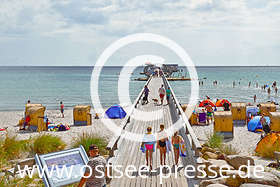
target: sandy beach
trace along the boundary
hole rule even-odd
[[[254,152],[254,151],[259,140],[260,140],[261,134],[250,132],[248,130],[246,125],[242,126],[234,126],[234,137],[233,139],[225,140],[226,144],[228,144],[237,149],[240,155],[242,155],[253,156]],[[207,126],[192,126],[194,131],[198,138],[201,143],[205,143],[206,142],[209,135],[213,134],[213,128],[214,130],[213,123]]]
[[[105,126],[100,119],[92,119],[92,126],[73,126],[73,110],[65,110],[65,118],[61,118],[61,113],[57,110],[46,110],[45,114],[47,115],[50,121],[55,124],[60,123],[67,124],[71,126],[70,130],[66,131],[48,132],[45,131],[40,133],[39,132],[19,131],[19,127],[17,126],[18,122],[24,115],[24,111],[18,111],[0,112],[0,128],[4,128],[8,127],[6,131],[0,131],[1,136],[5,135],[7,132],[12,134],[16,134],[19,139],[28,139],[31,137],[37,136],[43,133],[47,133],[55,135],[61,137],[63,141],[67,142],[67,146],[71,146],[71,143],[74,138],[83,133],[93,133],[98,135],[108,140],[114,134],[109,130]],[[120,124],[122,120],[120,119],[116,119],[113,121],[117,124]]]
[[[65,110],[65,118],[62,118],[60,112],[57,110],[46,110],[45,114],[49,119],[51,123],[57,124],[61,123],[70,125],[71,126],[70,130],[66,131],[52,132],[40,132],[19,131],[18,122],[24,115],[24,111],[18,111],[0,112],[0,128],[4,128],[8,127],[6,131],[0,131],[1,136],[7,133],[17,134],[18,139],[28,139],[43,133],[47,133],[59,136],[66,142],[68,146],[71,145],[72,139],[76,137],[80,134],[87,132],[93,133],[103,137],[108,141],[113,134],[110,130],[109,131],[100,119],[92,119],[92,126],[73,126],[73,110]],[[255,147],[260,139],[260,134],[249,132],[246,125],[242,126],[234,126],[234,138],[227,141],[226,140],[226,144],[230,144],[240,152],[240,155],[244,155],[253,156]],[[206,142],[208,136],[212,134],[214,129],[213,124],[206,126],[192,126],[199,140],[202,144]],[[114,122],[119,125],[122,120],[120,119],[114,119]],[[104,120],[109,120],[108,118]]]

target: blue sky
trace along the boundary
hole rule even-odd
[[[20,0],[0,0],[0,65],[94,65],[95,61],[105,48],[118,39],[129,34],[144,32],[160,34],[173,40],[183,47],[194,61],[195,65],[280,65],[280,0],[274,0],[153,0]],[[107,65],[121,65],[127,60],[137,55],[147,53],[162,56],[169,62],[176,63],[179,59],[168,50],[160,46],[144,43],[126,47],[121,50],[109,61]]]

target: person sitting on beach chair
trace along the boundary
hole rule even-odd
[[[29,128],[30,124],[29,123],[31,119],[29,115],[27,115],[24,119],[23,128],[20,128],[20,130],[26,130],[25,127],[28,126]]]
[[[269,125],[268,125],[267,121],[264,117],[264,115],[263,113],[260,120],[264,134],[261,135],[262,138],[269,133],[270,133],[271,130]]]

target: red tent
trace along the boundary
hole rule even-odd
[[[202,101],[199,105],[199,107],[205,107],[205,106],[209,105],[213,107],[215,107],[215,104],[210,100],[209,99]]]
[[[216,104],[217,107],[223,107],[224,103],[228,103],[230,106],[231,104],[228,100],[224,99],[221,99],[217,101]]]

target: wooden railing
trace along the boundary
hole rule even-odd
[[[193,152],[194,150],[194,156],[198,157],[199,155],[199,153],[202,148],[200,143],[191,126],[189,122],[188,118],[182,108],[178,100],[177,99],[175,94],[172,88],[167,80],[165,76],[163,76],[163,81],[166,88],[169,87],[171,91],[171,97],[172,101],[174,104],[176,108],[176,111],[172,111],[175,112],[180,116],[183,121],[184,125],[185,124],[184,128],[186,135],[188,135],[190,136],[189,141],[190,141],[189,143],[192,147]]]
[[[145,84],[141,91],[140,92],[138,96],[135,100],[129,111],[128,111],[126,116],[123,120],[120,126],[123,130],[125,129],[127,125],[130,121],[130,118],[135,108],[137,108],[138,105],[141,101],[142,97],[144,93],[144,90],[145,86],[149,84],[152,78],[152,75]],[[122,132],[118,133],[120,134],[116,134],[113,138],[112,137],[106,148],[109,152],[109,156],[112,157],[114,157],[114,151],[118,149],[118,143],[122,134]]]

